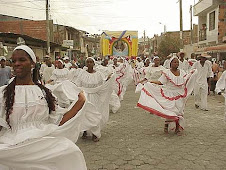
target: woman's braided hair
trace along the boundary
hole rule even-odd
[[[16,76],[13,81],[7,86],[6,87],[4,90],[5,107],[6,113],[6,121],[10,128],[11,128],[10,121],[9,117],[12,112],[13,108],[13,106],[15,99],[15,92],[16,80]],[[56,100],[54,96],[52,94],[50,90],[43,85],[42,85],[38,79],[39,75],[38,77],[39,72],[35,64],[35,68],[33,70],[33,80],[34,84],[36,84],[43,92],[46,100],[48,104],[49,109],[49,113],[51,113],[51,111],[55,111]],[[29,56],[28,53],[27,55]]]

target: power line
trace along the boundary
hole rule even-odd
[[[19,5],[14,6],[16,5],[10,4],[4,4],[4,6],[8,6],[11,7],[13,5],[13,8],[21,8],[19,7],[23,8],[35,10],[39,10],[42,11],[46,9],[42,8],[44,9],[31,7]]]
[[[3,2],[5,1],[0,1],[0,4],[3,4],[1,3],[6,4],[4,3],[11,4],[21,3],[26,2],[24,3],[29,2],[35,2],[39,1],[39,2],[43,1],[44,3],[44,0],[26,0],[24,1],[17,1],[11,2],[7,1]]]

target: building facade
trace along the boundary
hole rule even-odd
[[[50,56],[54,59],[62,57],[66,55],[72,59],[77,58],[81,55],[86,56],[91,55],[97,55],[99,50],[99,44],[98,35],[92,36],[84,36],[88,33],[85,31],[79,30],[75,28],[69,26],[54,24],[52,20],[49,21],[50,35],[50,42],[51,50]],[[23,37],[30,37],[42,41],[43,49],[45,50],[44,54],[41,56],[41,60],[47,53],[47,43],[43,43],[47,41],[47,36],[46,27],[47,23],[46,20],[36,21],[4,15],[0,15],[0,33],[12,33],[15,35],[20,35]],[[3,37],[1,42],[5,47],[4,41],[7,37]],[[14,42],[16,42],[17,36],[13,37],[16,38]],[[39,44],[36,45],[39,46]]]
[[[196,4],[194,6],[194,15],[199,17],[198,18],[198,23],[199,35],[197,47],[195,51],[196,53],[207,52],[211,54],[214,57],[218,58],[219,60],[226,59],[226,8],[226,4],[225,0],[201,0]]]

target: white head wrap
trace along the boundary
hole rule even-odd
[[[171,63],[174,59],[178,59],[179,60],[177,56],[173,56],[170,58],[170,62],[168,63],[172,64]]]
[[[36,63],[36,57],[32,49],[26,45],[19,45],[21,46],[17,46],[13,51],[14,52],[16,50],[23,50],[30,56],[34,63]]]
[[[145,62],[147,62],[147,60],[151,61],[149,60],[151,59],[147,58],[146,57]]]
[[[62,59],[65,60],[69,60],[69,58],[70,57],[66,56]]]
[[[63,61],[59,59],[58,61],[62,63],[63,64],[65,63]]]
[[[153,61],[156,59],[160,59],[159,58],[158,56],[154,56]]]
[[[86,63],[88,59],[92,59],[95,65],[95,61],[96,62],[94,58],[90,57],[88,57],[85,61]]]
[[[6,57],[2,56],[0,56],[0,61],[3,60],[7,61],[6,60]]]

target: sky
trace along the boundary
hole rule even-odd
[[[138,31],[139,37],[143,36],[145,30],[145,35],[151,38],[155,34],[161,34],[164,30],[164,24],[166,27],[166,31],[180,31],[179,12],[179,4],[178,0],[50,0],[50,18],[53,19],[54,23],[69,26],[89,32],[91,34],[101,34],[104,30],[115,31],[131,30]],[[14,16],[22,18],[37,20],[45,20],[45,0],[0,0],[0,13],[6,15]],[[183,30],[190,30],[190,5],[194,5],[199,0],[182,0],[183,10]],[[197,17],[193,16],[193,25],[198,23]]]

